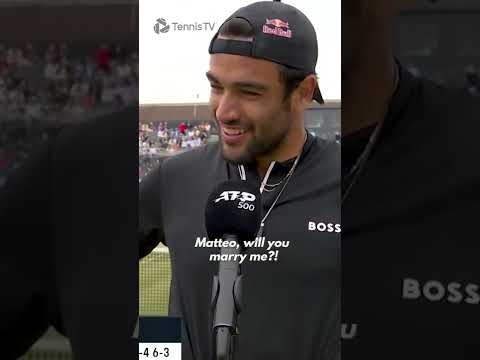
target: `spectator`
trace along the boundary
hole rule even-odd
[[[50,43],[45,53],[45,62],[48,63],[53,63],[57,61],[58,60],[57,56],[58,57],[57,53],[56,46],[54,43]]]
[[[6,74],[8,71],[8,64],[6,60],[6,57],[4,53],[0,53],[0,78],[2,78],[7,75]]]
[[[86,57],[84,61],[85,67],[85,73],[87,77],[88,80],[92,80],[94,75],[95,70],[95,66],[94,62],[89,58],[91,57]]]
[[[8,95],[7,96],[7,91],[5,82],[0,76],[0,105],[2,104],[6,104]]]
[[[17,54],[15,49],[11,48],[10,47],[7,51],[6,56],[6,62],[9,68],[11,67],[15,67],[17,64]]]
[[[129,78],[132,74],[131,68],[129,64],[124,60],[126,59],[122,59],[116,68],[117,75],[120,80],[124,80]]]
[[[122,82],[121,83],[121,85],[118,89],[118,94],[121,98],[124,104],[131,104],[137,101],[137,92],[134,86],[133,85],[133,81],[132,81],[128,78],[124,78],[118,81]]]
[[[187,129],[187,127],[185,123],[183,122],[181,122],[178,127],[178,131],[183,135],[184,135]]]
[[[36,55],[35,50],[32,43],[28,42],[25,46],[25,50],[24,54],[26,59],[32,64],[33,64],[39,61],[38,60]]]
[[[73,77],[77,80],[82,79],[85,74],[86,67],[85,65],[85,61],[84,59],[76,61],[73,65]]]
[[[54,79],[62,83],[67,81],[68,77],[68,69],[66,65],[61,65],[56,67],[56,73]]]
[[[107,46],[108,45],[103,44],[99,49],[96,56],[97,68],[102,71],[109,73],[111,69],[111,57],[110,52]]]
[[[68,45],[64,42],[60,45],[59,52],[59,56],[62,58],[68,58]]]
[[[44,73],[44,78],[49,81],[53,81],[56,79],[57,69],[58,65],[53,62],[53,60],[48,60],[45,66]]]
[[[79,82],[75,82],[72,86],[70,90],[70,107],[76,109],[80,108],[80,107],[82,103],[83,97],[81,84]]]

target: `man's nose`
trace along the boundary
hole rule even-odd
[[[218,121],[225,122],[230,122],[239,119],[239,106],[238,102],[236,98],[230,94],[223,94],[218,101],[218,106],[216,110],[216,117]]]

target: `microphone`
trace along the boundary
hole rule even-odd
[[[253,239],[260,225],[261,217],[261,200],[259,191],[257,187],[245,181],[226,181],[217,185],[208,197],[205,213],[205,223],[208,236],[210,240],[219,239],[237,242],[240,246],[239,250],[235,247],[221,247],[221,256],[226,255],[227,261],[220,261],[218,275],[214,276],[212,288],[212,299],[211,304],[213,312],[213,319],[212,330],[216,359],[231,360],[235,351],[233,343],[233,336],[237,336],[237,317],[241,310],[241,296],[242,282],[241,267],[236,255],[245,250],[244,241]]]

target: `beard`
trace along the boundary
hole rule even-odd
[[[288,131],[285,132],[273,134],[266,138],[264,135],[261,139],[255,135],[249,141],[246,145],[244,150],[237,154],[233,156],[231,152],[230,153],[223,142],[222,144],[222,155],[225,160],[230,163],[234,165],[246,164],[254,164],[257,158],[261,156],[265,156],[270,154],[274,152],[278,147],[283,140],[286,135]]]
[[[234,165],[247,164],[255,164],[257,158],[270,155],[276,151],[289,133],[291,125],[291,114],[289,106],[283,106],[279,111],[260,121],[256,121],[256,125],[249,126],[247,130],[249,137],[243,145],[241,149],[233,150],[223,141],[223,132],[216,117],[215,119],[219,129],[222,155],[225,160]],[[244,125],[245,121],[241,120],[230,121],[230,125]]]

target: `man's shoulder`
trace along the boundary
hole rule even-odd
[[[222,159],[218,144],[214,143],[205,145],[173,155],[164,157],[160,159],[158,165],[153,169],[142,179],[140,187],[142,190],[148,192],[150,188],[156,188],[155,184],[159,183],[170,186],[183,186],[186,180],[190,184],[194,181],[199,179],[199,176],[211,175]]]
[[[318,155],[316,156],[321,156],[324,154],[330,158],[334,160],[338,160],[338,164],[341,157],[341,143],[331,139],[325,139],[317,137],[315,139],[315,144],[317,149]]]
[[[478,119],[480,115],[480,99],[469,94],[465,90],[452,88],[439,84],[427,79],[417,78],[410,74],[404,74],[404,79],[392,101],[384,132],[391,135],[403,144],[409,143],[415,146],[416,150],[421,150],[416,146],[421,145],[433,147],[442,144],[457,144],[459,152],[466,146],[477,146],[477,135],[480,130],[480,123]]]
[[[424,106],[427,113],[432,113],[440,115],[465,119],[470,119],[477,118],[480,114],[480,98],[468,93],[466,90],[453,88],[437,84],[429,80],[420,80],[420,93],[421,95],[419,105]]]
[[[413,84],[413,90],[410,94],[410,101],[408,102],[413,111],[412,114],[422,115],[422,120],[426,123],[435,123],[439,129],[443,126],[452,127],[464,126],[465,129],[470,126],[480,130],[480,123],[476,121],[472,123],[467,122],[462,125],[462,121],[477,119],[480,115],[480,98],[469,94],[466,90],[459,88],[455,88],[444,85],[438,84],[428,79],[418,78],[410,80]]]
[[[480,149],[478,138],[480,130],[480,100],[460,89],[456,89],[437,84],[427,79],[416,78],[407,73],[404,83],[400,85],[399,91],[394,98],[390,108],[390,113],[385,123],[383,139],[382,163],[386,166],[390,164],[396,166],[396,171],[409,172],[417,178],[430,179],[433,174],[452,183],[462,181],[463,178],[452,176],[457,173],[472,179],[480,179],[479,168],[471,165],[478,162],[477,155]]]
[[[323,139],[317,137],[306,160],[305,164],[304,164],[311,176],[318,178],[319,183],[339,183],[341,175],[341,144],[331,139]]]
[[[113,158],[134,158],[130,155],[138,146],[138,107],[132,106],[121,110],[86,119],[78,123],[65,125],[58,133],[58,135],[55,139],[55,149],[58,154],[82,158],[90,157],[99,158],[103,156],[110,156]]]
[[[434,84],[430,81],[421,81],[421,96],[419,100],[418,119],[416,120],[424,124],[419,124],[418,131],[419,141],[423,141],[428,145],[430,144],[432,148],[436,148],[440,157],[446,159],[451,159],[456,158],[461,163],[466,164],[471,161],[477,162],[472,155],[480,150],[480,145],[478,141],[478,135],[480,132],[480,98],[474,96],[461,89],[454,89]]]
[[[214,161],[218,161],[221,156],[218,143],[211,143],[213,144],[208,144],[170,156],[163,161],[163,167],[171,171],[179,171],[183,172],[194,169],[195,170],[199,170],[203,169]]]

